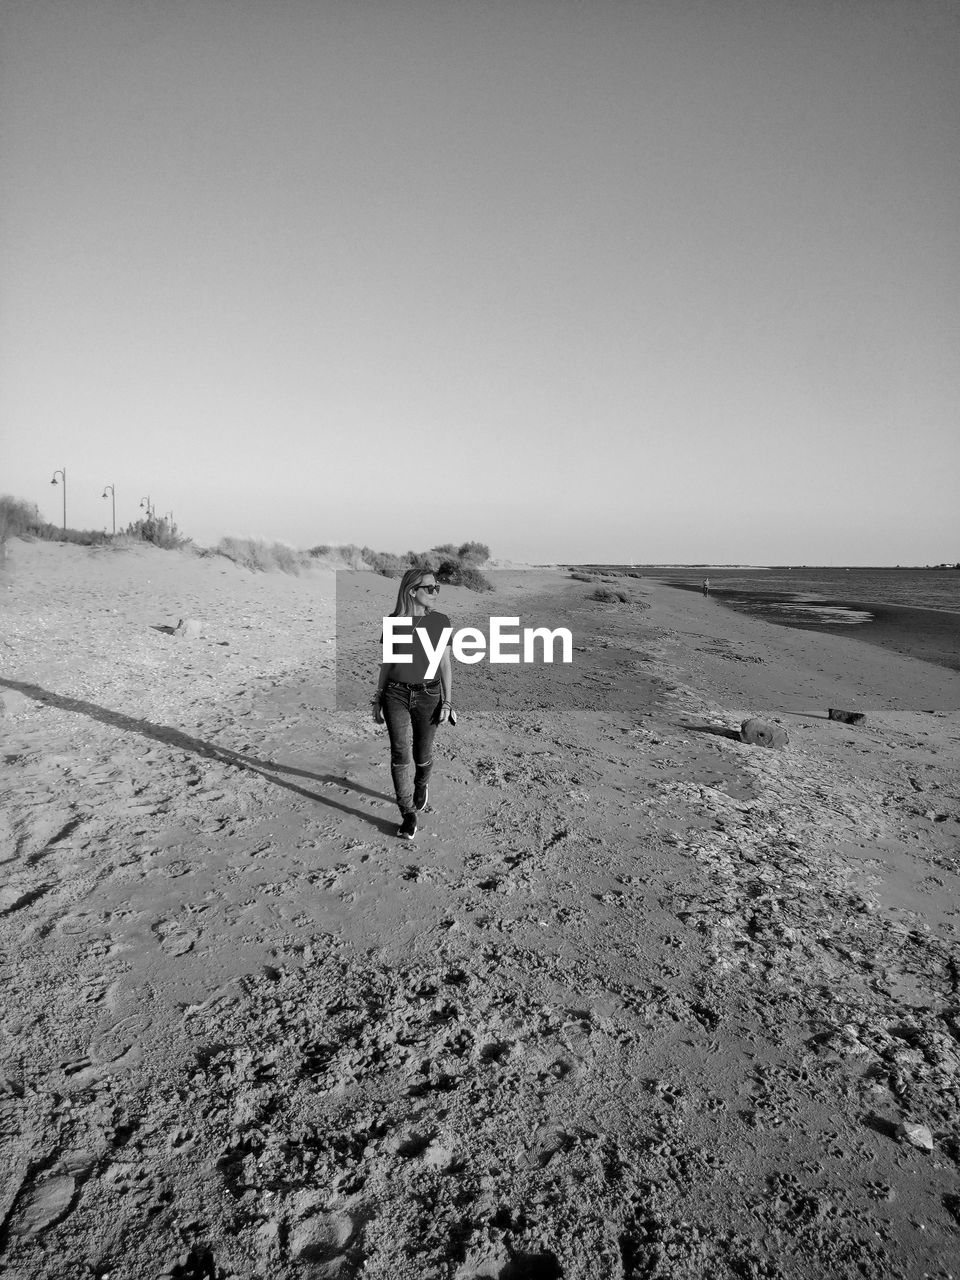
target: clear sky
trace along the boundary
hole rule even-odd
[[[398,551],[473,538],[514,559],[917,564],[960,558],[960,7],[952,0],[4,0],[0,27],[0,490],[37,502],[48,519],[61,520],[53,469],[67,468],[69,525],[110,527],[104,484],[116,484],[118,524],[134,518],[144,495],[202,544],[229,533],[283,539],[302,547],[346,540]]]

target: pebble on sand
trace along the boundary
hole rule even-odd
[[[920,1150],[932,1151],[934,1146],[932,1134],[926,1126],[908,1122],[902,1122],[896,1127],[895,1135],[900,1141],[904,1141]]]
[[[200,638],[202,631],[202,623],[196,619],[180,619],[173,633],[178,638],[191,639]]]

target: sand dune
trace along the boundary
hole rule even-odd
[[[5,762],[0,797],[0,946],[4,955],[0,1260],[15,1277],[509,1278],[948,1276],[960,1244],[960,971],[957,954],[960,697],[956,675],[850,639],[775,627],[648,581],[622,580],[628,603],[604,606],[563,572],[499,573],[493,599],[445,590],[442,605],[458,625],[493,611],[572,627],[576,662],[569,668],[457,668],[458,727],[442,733],[429,813],[413,846],[396,841],[385,737],[368,716],[380,620],[396,587],[372,574],[342,579],[336,636],[334,573],[255,575],[224,560],[144,548],[121,553],[17,542],[0,577],[0,695]],[[779,718],[791,741],[784,752],[751,748],[735,739],[745,717]],[[829,705],[867,711],[862,727],[828,721]],[[186,617],[203,623],[199,638],[172,634]]]

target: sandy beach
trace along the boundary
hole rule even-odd
[[[960,1253],[960,772],[960,676],[852,637],[780,628],[646,578],[616,578],[626,603],[602,604],[565,571],[498,572],[492,598],[444,588],[440,606],[458,626],[496,612],[571,627],[576,649],[571,667],[456,667],[457,726],[441,732],[430,809],[413,844],[398,842],[385,735],[369,718],[380,625],[397,585],[372,573],[343,575],[319,566],[296,576],[252,573],[224,559],[145,547],[122,551],[14,541],[0,575],[0,700],[4,766],[0,788],[0,948],[3,960],[1,1263],[11,1280],[293,1280],[522,1280],[952,1276]],[[736,732],[752,716],[778,721],[790,737],[784,751],[745,746]],[[857,727],[828,720],[830,706],[866,712]],[[199,637],[173,634],[181,618],[201,622]]]

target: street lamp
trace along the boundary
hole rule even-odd
[[[115,486],[111,484],[106,485],[102,496],[105,500],[109,491],[112,499],[112,509],[113,535],[117,534],[116,533],[115,506]]]
[[[66,520],[66,473],[65,468],[54,470],[51,485],[57,485],[57,475],[61,476],[63,485],[63,531],[65,536],[67,527]]]
[[[142,510],[146,506],[147,519],[152,519],[154,514],[152,507],[150,495],[148,495],[141,499],[139,505]]]
[[[173,518],[174,518],[172,510],[164,514],[164,520],[169,520],[171,527],[173,524]]]

